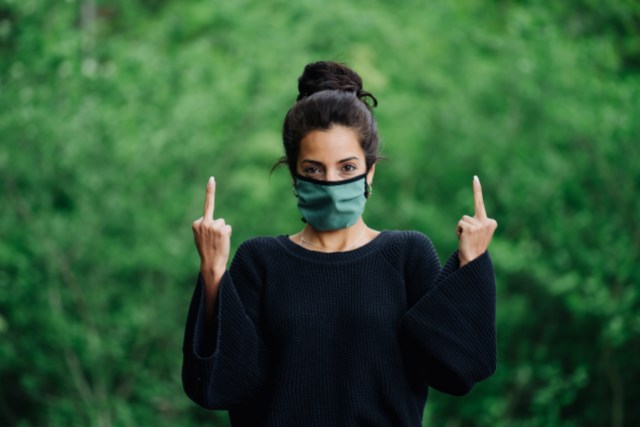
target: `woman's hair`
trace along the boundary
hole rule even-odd
[[[307,64],[298,81],[299,94],[295,103],[288,112],[285,118],[283,128],[283,142],[285,154],[273,168],[286,163],[293,177],[296,173],[296,165],[302,139],[313,130],[327,130],[336,125],[347,127],[356,133],[364,153],[367,170],[381,157],[378,152],[379,142],[377,127],[372,110],[377,104],[377,100],[370,92],[363,90],[362,80],[358,74],[343,64],[326,61]]]

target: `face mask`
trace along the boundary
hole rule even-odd
[[[295,189],[298,200],[298,208],[303,216],[303,220],[319,231],[329,231],[349,227],[355,224],[362,214],[367,196],[367,189],[366,174],[342,181],[319,181],[304,177],[296,176]]]

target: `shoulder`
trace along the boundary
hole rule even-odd
[[[276,237],[266,236],[261,236],[257,237],[253,237],[241,243],[236,252],[234,259],[238,258],[243,259],[252,259],[254,260],[263,258],[271,254],[278,245]]]
[[[256,236],[242,242],[237,251],[259,251],[271,248],[277,245],[277,237],[269,236]]]
[[[237,249],[231,263],[230,270],[233,274],[245,274],[250,271],[253,274],[263,275],[271,263],[271,259],[276,251],[277,242],[275,237],[253,237],[241,243]]]
[[[428,252],[435,251],[432,241],[428,236],[421,232],[413,230],[393,230],[384,232],[388,235],[387,240],[387,246],[393,249],[400,250],[403,252],[424,251]]]
[[[422,232],[411,230],[398,230],[396,231],[387,231],[387,241],[384,248],[385,255],[389,262],[401,271],[405,273],[425,269],[430,271],[434,271],[440,269],[440,261],[434,246],[430,238]]]

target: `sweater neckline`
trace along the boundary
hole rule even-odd
[[[286,251],[295,256],[316,262],[334,263],[339,262],[349,262],[366,256],[380,248],[383,244],[389,234],[387,230],[383,230],[374,238],[366,244],[354,249],[342,252],[323,252],[306,249],[291,240],[289,235],[280,235],[275,239],[283,246]]]

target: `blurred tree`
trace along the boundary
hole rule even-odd
[[[600,3],[584,0],[557,3],[537,1],[382,2],[257,1],[221,2],[198,1],[0,0],[0,356],[0,424],[5,425],[227,425],[225,414],[200,410],[183,395],[179,376],[181,331],[198,264],[189,223],[201,213],[205,178],[215,174],[219,185],[217,209],[234,228],[233,245],[256,234],[294,233],[300,225],[286,170],[267,173],[281,153],[279,135],[282,117],[295,98],[295,81],[305,63],[322,58],[344,61],[356,68],[381,102],[377,113],[388,159],[377,168],[375,195],[367,205],[366,220],[376,228],[416,228],[430,235],[443,258],[456,247],[455,225],[460,215],[472,211],[471,175],[482,177],[487,209],[501,224],[491,249],[498,275],[500,359],[498,373],[461,400],[433,392],[425,413],[425,425],[472,426],[632,426],[640,422],[636,403],[640,328],[638,282],[633,268],[640,257],[640,230],[635,227],[640,170],[636,140],[640,130],[638,4],[623,0]]]

